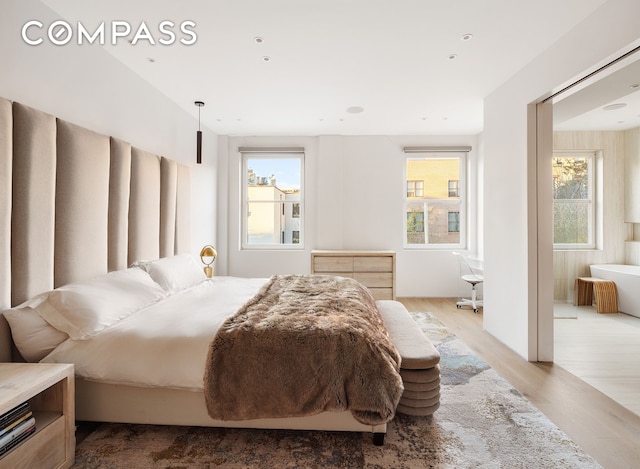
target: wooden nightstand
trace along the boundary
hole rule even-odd
[[[23,468],[68,468],[74,464],[75,450],[74,365],[62,364],[18,363],[0,363],[0,415],[28,400],[36,420],[36,433],[31,436],[0,458],[0,467]]]

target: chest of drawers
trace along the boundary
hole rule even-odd
[[[313,274],[335,275],[353,278],[369,288],[376,300],[389,299],[395,299],[395,251],[350,251],[314,250],[311,254],[311,270]]]

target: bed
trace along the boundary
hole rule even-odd
[[[19,353],[28,360],[49,363],[74,363],[77,380],[77,418],[81,420],[165,424],[372,431],[381,444],[387,422],[392,419],[403,389],[399,373],[400,357],[389,338],[371,294],[352,279],[325,276],[281,275],[268,279],[221,277],[206,279],[190,255],[176,255],[66,285],[39,295],[5,312]],[[305,299],[305,307],[300,308],[300,297]]]
[[[102,135],[16,102],[0,99],[0,310],[11,309],[4,315],[15,322],[18,314],[25,334],[47,341],[57,334],[51,349],[42,358],[27,352],[20,354],[11,337],[19,337],[21,326],[14,326],[10,332],[5,318],[0,315],[0,360],[73,361],[76,367],[76,418],[82,420],[139,423],[236,427],[363,431],[374,433],[376,443],[381,443],[389,419],[385,417],[378,423],[364,423],[348,410],[314,412],[304,416],[267,417],[240,420],[211,418],[201,389],[193,384],[195,374],[170,378],[164,383],[139,382],[120,376],[100,376],[100,371],[86,371],[84,361],[64,355],[69,342],[84,342],[83,308],[68,308],[80,324],[67,323],[50,311],[51,294],[96,279],[117,277],[122,272],[136,272],[120,285],[127,292],[126,284],[149,281],[138,276],[153,262],[179,258],[190,251],[190,169],[166,157],[145,151],[116,138]],[[168,287],[152,279],[162,289],[144,300],[161,307],[188,293],[205,305],[221,297],[235,298],[223,306],[213,325],[220,323],[261,289],[267,279],[225,279],[203,280],[201,271],[192,264],[188,273],[184,268],[167,283],[185,283],[185,288]],[[113,295],[100,307],[108,320],[89,325],[89,336],[106,336],[121,323],[133,322],[153,307],[136,305],[135,314],[126,314],[112,303],[127,295]],[[174,355],[187,354],[193,370],[198,369],[201,378],[203,338],[196,340],[199,355],[195,360],[188,350],[172,345]],[[114,344],[95,346],[108,357]],[[173,319],[173,327],[189,329],[184,322]],[[213,338],[215,327],[208,325],[208,342]],[[150,366],[142,365],[154,371],[163,370],[163,365]],[[155,319],[143,320],[148,332]],[[41,336],[44,316],[48,331]],[[226,283],[224,296],[217,288]],[[58,297],[58,307],[65,302]]]

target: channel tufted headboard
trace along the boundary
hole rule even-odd
[[[85,279],[111,271],[125,268],[137,260],[159,258],[190,251],[190,172],[187,166],[137,148],[117,138],[102,135],[21,104],[0,98],[0,311],[19,304],[37,294],[71,282]],[[0,316],[0,361],[10,361],[11,340],[7,322]]]

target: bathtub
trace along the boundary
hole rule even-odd
[[[618,293],[618,305],[619,311],[633,316],[640,317],[640,266],[634,265],[604,264],[590,266],[592,276],[598,278],[615,281]]]

